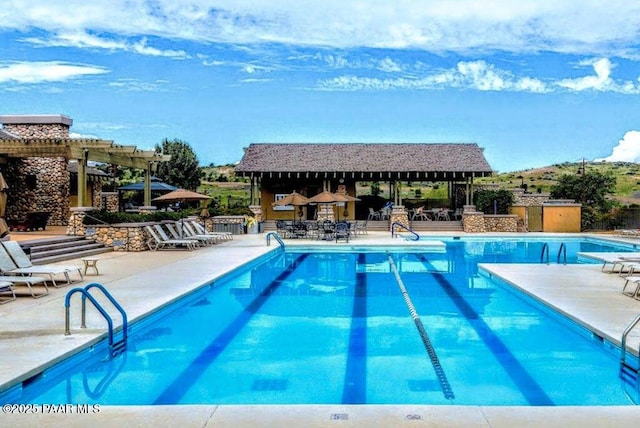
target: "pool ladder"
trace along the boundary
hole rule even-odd
[[[560,264],[561,257],[563,257],[563,264],[567,265],[566,245],[563,243],[561,243],[558,253],[557,258],[557,263]],[[545,260],[546,255],[546,264],[549,264],[549,247],[548,243],[544,243],[542,249],[540,259],[540,263],[543,263]]]
[[[275,232],[268,232],[266,236],[266,245],[269,246],[270,246],[270,238],[273,237],[280,245],[283,249],[285,248],[285,244],[280,236]]]
[[[639,367],[635,367],[629,364],[626,359],[626,347],[627,337],[630,332],[640,323],[640,314],[638,314],[626,328],[623,332],[621,340],[621,351],[620,374],[621,378],[628,380],[628,379],[633,380],[637,382],[639,373]],[[640,348],[639,351],[640,354]]]
[[[74,288],[67,293],[65,299],[65,335],[70,335],[70,301],[73,294],[78,293],[82,294],[81,328],[86,328],[86,300],[88,299],[106,320],[108,325],[110,357],[115,357],[126,349],[127,338],[128,334],[128,324],[126,312],[107,290],[104,286],[98,283],[91,283],[83,288]],[[94,288],[99,289],[120,313],[122,317],[122,337],[118,342],[114,341],[114,335],[113,320],[103,307],[93,296],[89,291]]]

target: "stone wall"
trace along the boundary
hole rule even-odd
[[[8,196],[9,203],[6,214],[9,221],[22,219],[27,212],[42,211],[47,211],[51,213],[48,223],[50,225],[66,225],[69,214],[69,193],[70,175],[67,162],[64,158],[22,158],[8,161],[6,168],[6,179],[9,185]]]
[[[473,212],[469,211],[463,213],[463,230],[468,233],[499,232],[517,232],[522,229],[519,225],[519,217],[516,215],[487,215],[481,212]]]
[[[23,219],[26,213],[36,211],[47,211],[51,213],[48,223],[50,225],[66,225],[69,214],[69,193],[70,175],[67,162],[64,158],[37,158],[33,157],[8,161],[6,172],[6,178],[9,186],[7,211],[6,216],[9,221]],[[62,123],[41,124],[37,123],[23,124],[5,124],[1,127],[6,131],[23,138],[69,138],[69,125]]]
[[[534,193],[524,193],[524,189],[511,189],[514,196],[514,201],[513,205],[532,206],[541,206],[545,202],[550,200],[550,194]]]
[[[146,233],[143,226],[154,223],[121,223],[123,224],[99,225],[90,225],[86,226],[85,236],[89,239],[92,239],[109,247],[113,248],[113,251],[119,251],[138,252],[148,250]]]
[[[34,123],[26,124],[5,124],[1,127],[6,131],[23,138],[69,138],[69,126],[63,123],[39,124]]]
[[[94,201],[93,206],[98,207],[105,210],[109,212],[119,212],[119,205],[118,192],[100,192],[94,191]],[[94,186],[99,185],[100,188],[102,188],[102,183],[95,183]]]

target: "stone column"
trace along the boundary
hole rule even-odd
[[[393,223],[401,223],[404,227],[409,228],[409,220],[407,211],[403,205],[394,205],[391,213],[389,227],[390,232],[392,227]]]

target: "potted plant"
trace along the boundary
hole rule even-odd
[[[259,226],[257,221],[255,217],[251,216],[245,216],[245,223],[246,229],[248,234],[257,234],[259,231]]]

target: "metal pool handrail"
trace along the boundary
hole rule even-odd
[[[285,248],[285,244],[279,235],[275,232],[270,232],[266,234],[266,245],[269,246],[270,246],[270,239],[272,235],[274,238],[280,245],[283,249]]]
[[[417,233],[412,230],[401,223],[397,222],[394,222],[391,227],[392,237],[396,237],[395,229],[397,226],[402,228],[414,235],[416,237],[412,240],[418,241],[420,237]]]
[[[70,335],[70,302],[72,295],[78,292],[82,294],[82,309],[81,328],[86,328],[86,300],[88,299],[106,320],[108,325],[109,345],[112,357],[126,348],[128,324],[127,316],[124,310],[107,290],[101,284],[95,283],[91,283],[83,288],[75,288],[69,291],[65,297],[65,335]],[[118,310],[122,316],[123,323],[122,328],[122,338],[119,342],[114,342],[113,319],[93,296],[88,292],[92,288],[97,288],[101,290],[105,296],[114,306]]]
[[[548,243],[544,243],[542,249],[540,259],[540,263],[543,263],[545,254],[546,252],[546,264],[549,264],[549,248]]]
[[[621,372],[631,372],[637,379],[638,375],[638,368],[635,368],[626,363],[626,343],[628,335],[631,331],[640,321],[640,314],[638,314],[626,328],[623,332],[621,339]]]
[[[567,262],[566,247],[565,243],[561,243],[558,253],[557,258],[557,262],[559,265],[561,256],[562,254],[564,257],[563,262],[566,266]]]

